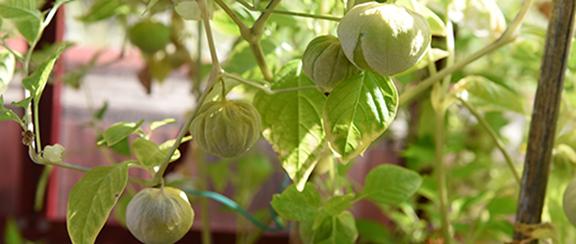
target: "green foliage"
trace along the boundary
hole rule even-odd
[[[42,23],[42,15],[39,10],[35,9],[35,4],[31,1],[24,0],[24,1],[15,0],[11,0],[0,4],[0,16],[7,19],[11,19],[19,32],[31,45],[36,39],[40,31],[40,27]]]
[[[324,105],[323,116],[323,121],[327,139],[331,148],[343,164],[347,164],[350,160],[363,153],[371,143],[381,135],[387,128],[395,117],[398,105],[398,94],[395,87],[390,78],[381,76],[374,73],[366,72],[360,75],[348,78],[337,85],[329,95]]]
[[[366,177],[364,188],[362,195],[370,198],[377,202],[384,204],[397,205],[411,197],[418,189],[422,183],[422,179],[418,173],[401,167],[387,164],[376,167],[371,170]]]
[[[192,139],[183,133],[176,138],[159,143],[152,141],[152,134],[161,126],[177,123],[173,118],[155,121],[143,130],[143,122],[119,122],[105,129],[99,128],[112,105],[105,102],[93,110],[89,124],[94,129],[100,148],[128,158],[124,162],[90,169],[70,192],[67,216],[68,230],[73,243],[93,243],[113,207],[117,218],[122,224],[125,219],[126,206],[133,194],[131,187],[124,193],[128,181],[146,186],[177,185],[190,194],[216,199],[238,214],[238,243],[254,243],[261,230],[274,231],[295,227],[303,243],[433,243],[442,241],[453,243],[511,243],[517,204],[517,185],[511,170],[519,170],[525,151],[529,109],[536,85],[546,30],[537,23],[524,24],[518,37],[506,47],[482,53],[475,62],[451,69],[488,46],[502,34],[507,23],[511,26],[520,7],[519,3],[487,0],[441,0],[417,1],[399,0],[394,3],[422,13],[434,37],[428,53],[415,65],[392,78],[365,71],[341,82],[328,94],[320,93],[302,70],[300,59],[307,43],[316,36],[336,34],[339,19],[352,7],[339,0],[244,1],[208,1],[208,14],[196,10],[196,1],[138,0],[93,0],[87,2],[91,8],[75,18],[87,25],[107,21],[117,23],[130,41],[142,51],[145,65],[137,75],[149,91],[152,81],[161,83],[168,78],[173,70],[190,68],[192,94],[198,99],[197,106],[229,96],[253,103],[262,117],[262,136],[270,144],[280,163],[277,168],[269,152],[256,147],[238,158],[217,159],[194,152],[194,165],[198,167],[199,178],[179,169],[164,183],[164,161],[171,162],[183,156],[175,145]],[[57,60],[71,44],[59,43],[38,52],[36,45],[56,10],[39,11],[42,0],[5,0],[0,4],[0,27],[16,29],[0,36],[0,45],[9,47],[7,40],[17,33],[33,48],[21,54],[13,50],[0,50],[0,94],[5,92],[13,77],[23,77],[22,86],[31,94],[19,101],[5,101],[16,108],[4,105],[5,95],[0,95],[0,121],[13,120],[20,124],[28,140],[34,137],[29,130],[39,123],[29,116],[19,117],[16,111],[37,115],[38,102],[48,82],[63,80],[65,84],[77,89],[84,85],[83,79],[92,69],[104,67],[97,52],[88,63],[67,72],[60,80],[51,78]],[[576,92],[575,85],[576,55],[574,51],[570,56],[552,157],[553,161],[542,218],[547,223],[534,234],[567,244],[574,243],[575,232],[562,210],[562,196],[576,169]],[[276,212],[271,214],[267,208],[255,209],[253,204],[272,176],[287,173],[293,184],[281,187],[270,203]],[[62,147],[47,160],[40,160],[57,146],[38,148],[30,144],[30,155],[36,162],[86,171],[83,167],[66,164]],[[349,210],[362,200],[370,200],[392,223],[385,224],[369,219],[356,219]],[[362,177],[363,160],[354,160],[365,153],[367,161],[382,163],[397,161],[382,157],[381,151],[395,151],[401,146],[402,165],[380,164]],[[9,220],[5,243],[25,243],[14,222]],[[128,168],[146,168],[152,175],[151,179],[128,177]],[[207,64],[199,50],[209,50],[221,60]],[[207,185],[226,193],[233,188],[233,200],[202,188]],[[426,82],[426,87],[406,100],[400,98]],[[210,25],[214,40],[203,41],[207,35],[203,24]],[[185,21],[202,15],[212,19],[203,23]],[[58,7],[73,0],[57,0],[54,6]],[[249,220],[261,229],[245,228]],[[398,120],[391,133],[386,133],[394,119]],[[269,227],[269,219],[277,223],[277,228]],[[450,70],[439,79],[435,74]],[[439,238],[445,228],[449,234]],[[543,8],[534,8],[534,16]],[[196,33],[202,34],[198,45]],[[510,158],[501,157],[507,151]]]
[[[130,12],[130,7],[121,0],[97,0],[91,8],[90,11],[83,16],[78,19],[88,23],[95,22],[103,20],[119,15],[126,14]]]
[[[474,105],[479,109],[486,112],[495,111],[507,111],[505,110],[514,111],[520,113],[524,113],[525,109],[524,110],[523,100],[514,93],[506,88],[493,82],[482,76],[469,76],[462,79],[455,84],[455,92],[458,96]]]
[[[126,138],[131,134],[137,131],[144,122],[144,119],[137,123],[130,122],[119,122],[114,124],[104,131],[103,136],[104,141],[107,146],[112,146]]]
[[[322,126],[321,113],[323,104],[326,99],[324,95],[315,89],[307,89],[298,91],[269,95],[261,91],[255,95],[254,104],[262,118],[262,134],[271,145],[281,161],[282,165],[296,185],[299,190],[303,189],[306,182],[321,155],[325,153],[326,147],[325,135]],[[278,73],[270,88],[274,90],[298,87],[314,86],[313,82],[305,75],[301,68],[300,60],[294,60],[283,67]]]
[[[299,233],[303,243],[310,244],[314,243],[323,244],[350,244],[354,243],[358,236],[358,232],[356,226],[355,219],[351,212],[345,211],[335,216],[317,215],[315,219],[302,222],[299,227]]]
[[[295,221],[309,221],[314,220],[318,213],[318,209],[321,203],[321,197],[314,185],[307,183],[301,192],[298,190],[295,185],[292,185],[287,188],[279,195],[274,195],[271,204],[278,213],[278,214],[284,218]]]
[[[4,93],[7,90],[9,85],[12,80],[14,73],[16,61],[14,55],[7,50],[0,50],[0,94]]]
[[[121,163],[113,166],[100,166],[93,169],[86,173],[79,182],[75,184],[70,193],[67,209],[67,226],[70,237],[73,243],[93,243],[101,229],[104,225],[112,209],[118,200],[127,184],[128,176],[128,163]]]

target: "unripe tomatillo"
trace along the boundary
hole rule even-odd
[[[405,71],[417,63],[424,55],[429,48],[431,40],[431,30],[426,18],[416,12],[401,6],[388,3],[367,2],[355,6],[343,17],[338,26],[338,36],[345,54],[350,61],[361,69],[379,73],[384,76],[390,76]]]

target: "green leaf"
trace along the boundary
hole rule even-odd
[[[97,120],[102,120],[104,115],[107,110],[108,106],[108,101],[104,101],[103,106],[94,114],[94,118],[99,119]]]
[[[393,205],[397,205],[411,197],[419,188],[422,183],[422,179],[417,172],[399,166],[388,164],[384,164],[371,170],[366,177],[364,189],[362,196],[366,196],[379,203]]]
[[[327,148],[321,118],[322,107],[326,97],[316,89],[308,89],[269,95],[262,91],[257,93],[254,99],[254,105],[262,117],[262,135],[271,145],[278,156],[283,167],[296,185],[297,189],[301,190],[321,156]],[[313,82],[302,72],[300,60],[294,60],[285,65],[274,78],[276,78],[272,85],[273,90],[297,87],[314,86]]]
[[[164,152],[164,155],[167,155],[173,146],[176,141],[175,139],[170,139],[172,140],[168,140],[163,143],[159,145],[159,149],[163,152]],[[181,154],[179,150],[177,149],[176,149],[169,162],[171,162],[175,161],[180,158]],[[191,137],[184,137],[181,142],[182,143],[191,140]]]
[[[502,197],[494,198],[486,207],[492,218],[496,216],[496,215],[505,214],[511,214],[516,213],[517,207],[517,203],[515,195],[514,197]]]
[[[15,18],[14,23],[16,27],[22,36],[27,40],[29,44],[32,44],[36,38],[39,33],[40,29],[41,22],[39,18],[37,17],[31,17],[29,18],[22,18],[16,19]]]
[[[503,86],[493,82],[482,76],[468,76],[463,78],[456,83],[454,87],[454,93],[462,99],[467,101],[479,109],[485,112],[498,111],[504,111],[506,110],[513,111],[524,114],[525,112],[522,98],[507,88]]]
[[[16,220],[12,218],[8,218],[6,222],[6,224],[5,229],[3,234],[4,236],[4,243],[9,244],[20,244],[25,243],[25,239],[24,239],[20,230],[17,225]]]
[[[0,16],[7,19],[25,19],[30,18],[36,16],[39,20],[39,16],[40,12],[28,7],[24,6],[18,6],[15,4],[6,4],[2,3],[1,5],[0,3]]]
[[[144,120],[143,118],[138,124],[131,122],[119,122],[114,124],[104,131],[103,136],[104,139],[106,143],[109,147],[119,142],[123,139],[128,137],[129,135],[138,130],[141,125],[143,124]]]
[[[361,239],[369,243],[384,244],[395,243],[386,227],[380,222],[369,219],[360,219],[356,221],[356,226],[360,235]]]
[[[13,78],[15,68],[16,60],[13,54],[11,53],[7,50],[0,50],[0,94],[4,93],[8,88],[9,85]]]
[[[155,166],[160,165],[164,159],[167,154],[160,150],[158,145],[151,141],[141,137],[138,137],[133,140],[132,145],[132,149],[137,160],[143,165],[150,169]]]
[[[377,74],[368,72],[364,72],[363,74],[349,78],[339,83],[330,94],[327,99],[324,106],[323,119],[327,139],[331,149],[343,164],[347,163],[352,159],[364,152],[368,146],[386,130],[395,117],[399,101],[396,89],[389,77],[383,77]]]
[[[30,91],[33,97],[35,104],[37,105],[40,97],[46,85],[53,68],[56,61],[60,56],[71,44],[67,43],[59,43],[52,54],[44,61],[40,65],[36,71],[31,75],[23,79],[22,83],[25,88]]]
[[[108,147],[111,149],[115,152],[121,155],[127,156],[128,157],[132,156],[132,152],[130,147],[130,143],[128,139],[128,137],[126,137],[113,145]]]
[[[32,99],[32,97],[27,97],[29,98],[26,98],[18,102],[12,102],[11,104],[15,106],[20,107],[25,109],[30,103]]]
[[[130,7],[121,0],[100,0],[95,2],[88,13],[78,19],[82,21],[90,23],[95,22],[113,17],[119,15],[126,14],[130,12]]]
[[[57,0],[54,4],[54,6],[61,5],[74,1],[76,0]]]
[[[142,165],[147,167],[151,172],[155,172],[158,170],[154,168],[160,165],[163,161],[167,155],[175,140],[171,140],[164,143],[163,146],[159,146],[155,143],[147,139],[141,137],[135,138],[132,143],[132,148],[135,156]],[[172,157],[170,162],[177,160],[180,156],[180,151],[176,150]]]
[[[167,124],[174,124],[178,122],[174,119],[172,118],[168,118],[160,121],[154,121],[150,123],[150,127],[151,133],[159,127],[160,127]]]
[[[308,244],[354,244],[358,236],[358,231],[356,227],[354,216],[348,211],[344,211],[338,215],[330,217],[326,216],[321,219],[301,222],[299,228],[299,233],[303,243]]]
[[[71,190],[68,202],[67,211],[67,229],[71,239],[74,244],[81,243],[94,243],[98,234],[104,225],[110,213],[126,186],[128,178],[128,166],[125,162],[112,166],[99,166],[87,172],[76,184]]]
[[[24,127],[25,126],[21,120],[16,113],[12,110],[4,107],[3,99],[3,95],[1,93],[0,95],[0,121],[11,120],[15,121],[19,123]]]
[[[330,216],[334,216],[338,215],[351,206],[353,201],[355,197],[355,193],[351,193],[341,196],[335,196],[330,199],[323,205],[322,210],[325,213]]]
[[[299,192],[294,184],[291,185],[282,192],[282,194],[275,194],[271,203],[272,206],[279,215],[289,220],[298,221],[314,220],[314,219],[318,212],[318,208],[322,201],[319,193],[313,184],[307,183],[301,193]]]
[[[41,13],[37,10],[30,7],[25,4],[22,4],[17,1],[15,4],[0,4],[0,16],[7,19],[13,19],[16,27],[20,33],[28,42],[30,44],[35,40],[40,30],[40,26],[42,21],[40,17]]]

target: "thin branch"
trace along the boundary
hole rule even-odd
[[[236,80],[240,82],[254,87],[263,91],[267,94],[271,95],[280,93],[296,91],[301,90],[313,89],[317,89],[317,87],[316,86],[312,86],[296,87],[283,89],[275,90],[271,90],[269,86],[259,84],[257,83],[229,73],[223,73],[223,76],[229,78]]]
[[[500,150],[504,156],[506,160],[507,164],[509,168],[513,174],[518,185],[522,184],[521,183],[521,179],[520,175],[515,168],[512,158],[505,148],[504,144],[502,141],[484,118],[474,106],[469,103],[465,100],[459,97],[459,101],[468,108],[468,109],[475,117],[479,122],[486,130],[496,145]]]
[[[277,14],[289,15],[294,16],[310,18],[327,20],[339,22],[341,19],[341,17],[328,16],[324,15],[318,15],[306,13],[297,12],[293,12],[281,10],[267,9],[261,9],[250,5],[244,1],[242,0],[235,0],[249,10],[253,11],[266,12]],[[218,1],[220,0],[215,0]]]
[[[265,26],[265,25],[271,16],[272,12],[263,12],[253,25],[251,29],[253,34],[259,41],[264,32]],[[280,4],[281,0],[272,0],[269,4],[266,9],[271,10],[275,9],[279,4]]]
[[[208,94],[219,80],[223,73],[217,55],[215,44],[210,25],[210,21],[207,14],[202,14],[206,35],[208,41],[210,53],[212,58],[212,71],[207,86],[196,104],[191,114],[185,123],[169,152],[164,159],[158,170],[151,179],[146,183],[149,184],[156,185],[160,183],[172,156],[182,142],[182,140],[186,134],[193,120],[197,115],[200,107],[206,99]],[[206,0],[199,0],[198,4],[202,13],[207,13]]]
[[[486,55],[515,40],[519,34],[519,31],[523,21],[528,11],[533,4],[534,0],[525,0],[523,3],[522,8],[514,20],[510,24],[504,33],[496,40],[487,46],[450,66],[441,70],[436,74],[429,77],[417,85],[410,89],[405,91],[400,97],[400,103],[403,104],[412,99],[423,91],[429,88],[433,84],[446,76],[459,70],[468,64]]]

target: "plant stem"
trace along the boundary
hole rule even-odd
[[[273,79],[273,74],[268,65],[265,59],[265,56],[260,43],[261,37],[257,37],[253,36],[253,41],[248,41],[251,50],[260,69],[263,75],[265,80],[270,81]]]
[[[37,213],[41,211],[44,204],[44,198],[46,191],[46,189],[50,175],[52,171],[53,167],[52,165],[47,165],[44,167],[37,185],[36,190],[34,209]]]
[[[33,41],[29,46],[29,48],[24,57],[23,67],[24,77],[28,77],[30,70],[30,64],[32,55],[41,38],[42,34],[53,18],[61,4],[57,4],[51,8],[46,17],[41,23],[37,34]],[[34,103],[35,105],[33,109],[34,117],[34,123],[32,123],[32,103],[28,104],[25,110],[25,118],[24,120],[27,125],[28,129],[35,134],[36,142],[31,144],[35,149],[38,154],[41,150],[41,140],[40,140],[38,104],[39,104],[40,97],[34,97]],[[25,98],[27,98],[34,95],[27,90],[25,90]]]
[[[534,0],[525,0],[520,11],[514,20],[510,24],[504,33],[496,40],[487,46],[476,52],[457,62],[453,65],[447,67],[441,70],[436,74],[429,77],[417,85],[410,89],[405,91],[400,97],[400,103],[403,104],[412,99],[437,81],[444,78],[446,76],[459,70],[468,64],[487,54],[488,54],[509,43],[515,40],[519,34],[519,31],[523,21]]]
[[[225,77],[233,79],[245,84],[252,86],[265,92],[265,93],[270,95],[275,94],[286,92],[290,92],[294,91],[310,89],[315,89],[318,87],[314,86],[296,87],[277,90],[272,90],[267,86],[258,84],[258,83],[243,78],[229,73],[224,72],[222,77]]]
[[[250,38],[246,39],[249,43],[250,48],[255,58],[257,63],[260,68],[265,80],[270,81],[273,79],[273,75],[266,62],[264,54],[260,42],[264,33],[265,26],[270,17],[272,13],[268,12],[263,12],[253,25],[251,29],[251,34]],[[281,0],[272,0],[268,5],[267,9],[274,9],[280,4]]]
[[[444,243],[448,244],[452,243],[452,237],[450,233],[450,226],[448,214],[448,200],[447,193],[446,176],[445,167],[443,163],[444,135],[444,118],[446,110],[444,109],[438,109],[435,114],[436,126],[435,134],[436,134],[435,152],[436,158],[435,160],[436,164],[435,171],[437,176],[438,186],[438,190],[440,206],[441,228],[442,235],[444,239]]]
[[[507,164],[514,176],[518,185],[522,184],[521,183],[521,179],[519,174],[515,168],[514,163],[511,157],[505,148],[502,141],[488,123],[478,111],[475,107],[463,99],[462,98],[458,98],[461,103],[467,107],[470,112],[474,115],[479,122],[487,131],[490,136],[493,140],[504,156],[506,160]]]
[[[206,99],[208,94],[219,80],[223,72],[219,61],[217,55],[215,44],[207,14],[202,14],[205,31],[209,46],[210,53],[212,60],[212,71],[206,87],[195,106],[192,112],[180,132],[174,144],[160,166],[158,171],[154,174],[153,178],[148,181],[147,185],[157,185],[161,180],[172,156],[181,143],[182,140],[186,134],[193,120],[196,116],[199,110],[199,107],[203,104]],[[206,0],[200,0],[197,2],[202,13],[207,13],[206,6]]]
[[[266,9],[262,9],[252,6],[249,5],[249,4],[242,0],[235,0],[239,3],[248,9],[252,11],[268,12],[270,13],[287,15],[310,18],[327,20],[334,21],[339,21],[342,19],[339,17],[330,16],[324,15],[319,15],[304,13],[286,11],[282,10]],[[217,1],[222,1],[220,0],[214,0]]]

